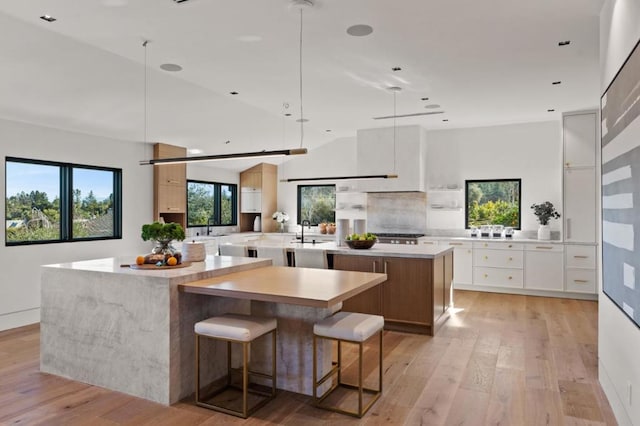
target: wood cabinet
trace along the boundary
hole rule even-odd
[[[161,218],[166,222],[175,222],[181,224],[184,228],[186,225],[186,205],[187,201],[186,174],[186,164],[169,164],[165,165],[154,165],[154,220],[160,220]],[[186,157],[186,148],[160,143],[154,144],[154,159],[180,157]]]
[[[240,173],[240,205],[239,224],[241,232],[253,231],[254,220],[256,216],[260,215],[261,219],[261,232],[275,232],[277,223],[271,218],[277,207],[277,165],[262,163]]]
[[[346,255],[338,254],[334,255],[334,269],[383,272],[387,274],[388,280],[384,283],[343,302],[343,310],[381,315],[385,317],[385,328],[394,330],[423,333],[433,335],[439,327],[441,320],[451,303],[451,282],[453,274],[453,252],[432,259]]]

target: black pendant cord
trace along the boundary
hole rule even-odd
[[[299,46],[299,90],[300,112],[300,148],[304,147],[303,146],[304,134],[304,124],[303,101],[303,71],[302,67],[303,41],[303,11],[301,7],[300,12],[300,23]]]

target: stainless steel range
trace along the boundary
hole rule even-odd
[[[418,243],[418,238],[424,236],[424,234],[414,234],[392,233],[376,233],[379,243],[401,244],[414,245]]]

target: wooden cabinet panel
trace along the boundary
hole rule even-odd
[[[388,276],[387,282],[382,285],[382,304],[385,320],[428,325],[432,325],[433,315],[433,308],[432,287],[429,282],[432,276],[432,262],[427,260],[419,259],[393,258],[383,258],[384,268]]]
[[[167,222],[175,222],[181,224],[184,228],[186,225],[186,206],[187,200],[186,177],[186,164],[169,164],[167,165],[154,165],[154,220],[164,219]],[[154,145],[154,158],[186,157],[186,148],[159,143]]]
[[[432,273],[433,281],[433,317],[438,318],[445,310],[445,286],[444,263],[444,257],[440,257],[433,260],[433,269]]]
[[[179,188],[173,185],[158,185],[157,194],[157,206],[159,213],[186,213],[186,185]]]
[[[453,280],[453,276],[455,269],[455,265],[457,261],[454,256],[456,252],[454,249],[454,253],[450,253],[444,256],[444,310],[441,312],[444,313],[448,308],[451,305],[452,299],[451,289]],[[469,275],[472,275],[472,268],[470,263],[469,266]],[[435,270],[434,275],[435,277]]]
[[[240,182],[241,190],[246,188],[248,189],[261,190],[262,184],[262,171],[246,171],[241,174]]]
[[[381,289],[382,285],[378,285],[343,302],[343,311],[380,315],[382,313],[381,300]],[[339,255],[334,255],[334,269],[341,270],[368,272],[382,272],[382,260],[378,257],[361,256]]]

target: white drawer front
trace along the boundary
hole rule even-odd
[[[477,249],[474,249],[474,266],[508,268],[523,268],[523,251],[507,250]]]
[[[533,244],[526,244],[525,249],[527,251],[552,252],[563,252],[564,248],[563,244],[552,244],[538,243]]]
[[[576,245],[566,245],[566,259],[565,263],[568,268],[590,268],[594,269],[596,266],[596,246]]]
[[[455,247],[453,248],[459,249],[457,248],[464,249],[472,249],[473,245],[473,243],[471,242],[459,241],[440,241],[439,245],[448,246]]]
[[[478,241],[473,243],[473,247],[479,249],[488,249],[509,250],[523,250],[523,243],[505,242]]]
[[[474,285],[481,285],[505,287],[523,288],[523,273],[522,269],[497,268],[479,267],[474,267],[473,274],[473,279]]]
[[[419,243],[422,245],[427,245],[431,246],[438,245],[438,241],[436,240],[423,240]]]
[[[597,290],[596,274],[595,270],[585,269],[567,269],[565,277],[565,290],[569,292],[574,292],[596,294]]]

